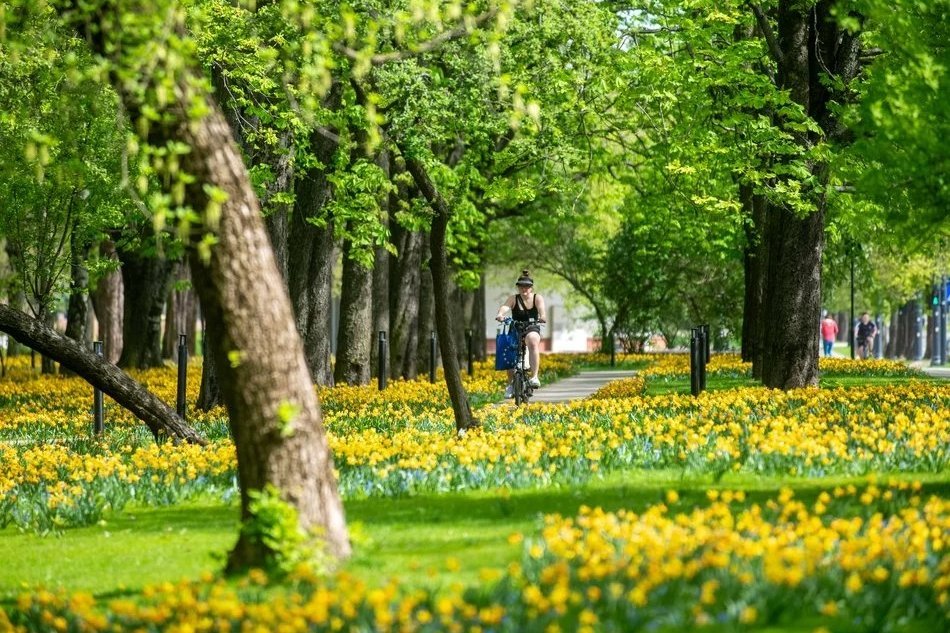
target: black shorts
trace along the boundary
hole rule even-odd
[[[532,323],[526,325],[522,331],[526,334],[531,332],[535,332],[541,335],[541,323]],[[522,321],[518,323],[523,323]]]

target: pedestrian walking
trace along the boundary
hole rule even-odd
[[[823,345],[824,356],[828,357],[832,355],[833,345],[836,339],[839,329],[837,323],[827,311],[824,317],[821,321],[820,328]]]
[[[870,320],[869,312],[864,312],[861,316],[856,331],[856,340],[858,355],[859,358],[866,359],[872,354],[874,337],[877,335],[877,327],[874,322]]]

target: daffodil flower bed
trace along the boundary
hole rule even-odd
[[[372,398],[372,389],[365,405],[328,410],[326,421],[341,492],[345,497],[390,496],[428,492],[544,486],[554,483],[579,484],[610,470],[678,468],[691,473],[720,475],[732,471],[771,475],[816,476],[896,471],[939,472],[950,467],[950,385],[911,382],[903,385],[781,392],[757,387],[705,393],[698,397],[673,395],[593,400],[565,404],[522,407],[501,406],[482,409],[483,428],[457,437],[449,411]],[[204,491],[227,490],[235,470],[233,444],[224,436],[206,448],[144,445],[131,451],[119,446],[21,446],[0,444],[0,523],[44,531],[58,526],[89,524],[108,508],[119,510],[126,502],[167,503]],[[406,383],[392,389],[394,396],[404,389],[408,401],[421,403],[428,384]]]
[[[342,572],[324,579],[301,567],[282,586],[272,586],[264,573],[257,571],[235,584],[207,575],[198,582],[167,583],[148,588],[138,597],[100,601],[85,593],[66,594],[39,590],[24,594],[0,616],[0,631],[235,631],[436,631],[557,632],[690,630],[712,624],[743,630],[764,624],[815,617],[834,630],[882,631],[910,624],[940,631],[950,617],[950,561],[946,536],[950,533],[950,504],[940,496],[922,497],[914,485],[870,486],[865,489],[841,488],[821,493],[813,503],[798,501],[788,489],[763,504],[748,504],[742,492],[710,491],[708,506],[680,509],[677,492],[667,492],[667,500],[638,513],[584,508],[577,517],[547,516],[538,535],[513,534],[511,541],[524,543],[521,563],[513,562],[505,572],[484,569],[479,587],[449,587],[443,591],[406,589],[395,580],[373,586]]]

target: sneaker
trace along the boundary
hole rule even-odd
[[[506,387],[505,392],[505,396],[503,396],[507,399],[510,399],[514,397],[513,392],[513,386],[510,382]]]
[[[533,388],[539,388],[540,386],[540,382],[538,378],[537,377],[533,377],[528,380],[528,384]]]

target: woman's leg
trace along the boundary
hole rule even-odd
[[[537,378],[539,370],[539,360],[540,334],[536,332],[529,332],[526,336],[526,343],[528,350],[528,358],[532,373],[531,378]]]

